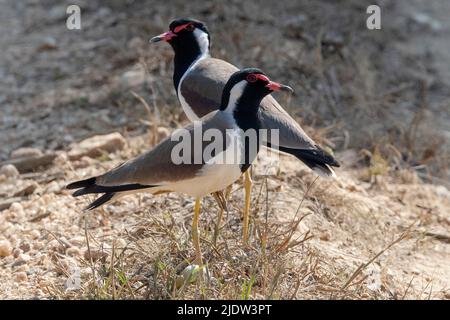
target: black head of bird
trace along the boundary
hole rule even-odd
[[[170,23],[168,31],[150,39],[151,43],[162,41],[166,41],[172,46],[175,51],[181,49],[184,51],[194,51],[200,54],[208,52],[210,47],[210,37],[209,32],[205,24],[199,20],[183,18],[174,20]]]
[[[234,73],[227,82],[223,90],[221,106],[220,109],[223,111],[234,111],[239,110],[243,112],[251,112],[251,110],[257,111],[261,101],[265,96],[275,91],[284,91],[293,92],[292,88],[288,86],[272,81],[260,69],[254,68],[246,68]]]

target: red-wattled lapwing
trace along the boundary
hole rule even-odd
[[[273,91],[280,90],[293,90],[287,86],[271,81],[259,69],[245,69],[234,73],[224,87],[220,108],[202,118],[197,122],[175,132],[150,151],[132,160],[126,162],[105,174],[69,184],[67,189],[78,189],[72,196],[104,193],[100,197],[90,204],[86,209],[94,209],[123,195],[143,191],[155,194],[167,192],[181,192],[196,198],[195,202],[192,229],[193,242],[196,252],[196,263],[202,266],[202,259],[199,240],[198,223],[201,200],[205,195],[222,190],[236,181],[251,164],[258,152],[260,143],[259,138],[252,141],[244,138],[245,133],[249,130],[258,130],[262,127],[258,111],[261,100]],[[190,137],[194,136],[196,127],[201,126],[202,131],[205,135],[209,128],[219,132],[225,142],[219,143],[222,147],[214,152],[209,158],[205,158],[205,150],[214,142],[203,138],[199,140],[189,140],[188,148],[191,156],[190,160],[199,156],[201,161],[197,164],[187,160],[179,164],[175,164],[173,150],[180,142],[178,134],[181,130]],[[255,146],[250,146],[252,142],[256,144],[256,151],[253,155],[249,153],[251,147],[255,150]],[[235,139],[225,139],[231,135],[239,138]]]
[[[193,19],[178,19],[171,22],[169,26],[169,31],[152,38],[150,42],[166,41],[171,45],[174,51],[174,69],[173,80],[177,95],[185,113],[190,120],[194,121],[220,107],[222,91],[228,79],[238,68],[223,60],[212,58],[210,54],[210,35],[206,26],[203,22]],[[261,126],[266,129],[279,129],[279,150],[295,156],[318,174],[324,176],[335,176],[331,166],[339,167],[339,163],[312,140],[303,130],[300,126],[281,106],[272,96],[266,96],[260,104]],[[251,178],[249,172],[245,172],[245,200],[243,238],[246,244],[248,225],[248,219],[250,204]]]

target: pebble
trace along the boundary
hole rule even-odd
[[[72,144],[71,149],[68,154],[69,160],[76,160],[80,159],[84,156],[95,157],[103,155],[104,153],[113,152],[117,150],[122,150],[126,143],[125,139],[119,132],[115,132],[110,134],[104,135],[99,135],[88,138],[76,144]]]
[[[21,262],[19,263],[24,264],[30,261],[31,259],[30,255],[26,254],[22,254],[24,253],[20,254],[19,255],[17,259],[17,262]]]
[[[58,240],[54,239],[50,241],[47,246],[51,250],[59,252],[63,252],[65,248],[64,247]]]
[[[37,156],[21,156],[20,157],[21,153],[14,158],[8,161],[9,164],[13,164],[19,172],[35,171],[41,167],[51,164],[56,157],[56,153],[50,151],[44,154]]]
[[[6,240],[0,240],[0,257],[5,257],[11,255],[13,250],[12,246],[10,242]]]
[[[14,249],[13,250],[13,257],[17,259],[23,252],[21,249],[16,248]]]
[[[70,228],[70,232],[75,234],[79,232],[80,228],[76,225],[72,225]]]
[[[39,186],[36,182],[32,182],[25,187],[19,190],[15,193],[12,195],[15,197],[19,197],[28,196],[34,193],[34,192],[38,187]]]
[[[45,192],[48,193],[56,193],[60,191],[61,189],[59,185],[56,181],[52,181],[46,188]]]
[[[26,272],[18,272],[14,274],[14,278],[16,282],[23,282],[28,280],[28,276],[27,276]]]
[[[31,247],[30,243],[26,242],[22,242],[19,247],[23,252],[28,252],[31,248]]]
[[[41,235],[39,231],[37,230],[31,230],[29,234],[31,238],[31,239],[35,240],[39,238]]]
[[[120,238],[116,240],[115,244],[116,248],[122,249],[126,247],[127,243],[124,239]]]
[[[322,232],[319,237],[320,240],[325,241],[330,241],[331,237],[331,234],[328,232]]]
[[[41,241],[37,241],[33,243],[33,249],[36,250],[41,250],[44,246],[44,245]]]
[[[71,247],[66,250],[66,255],[73,257],[76,256],[80,256],[81,254],[81,250],[77,247]]]
[[[45,37],[42,41],[41,45],[39,46],[39,50],[43,51],[56,49],[57,47],[57,42],[55,38],[51,37]]]
[[[36,148],[20,148],[11,152],[11,154],[10,158],[12,159],[25,158],[34,157],[38,157],[43,155],[42,151]]]
[[[69,241],[72,245],[77,246],[79,246],[84,245],[85,241],[86,238],[83,236],[78,236],[71,238]]]
[[[19,172],[15,166],[11,164],[5,164],[7,165],[3,165],[0,169],[0,174],[1,174],[8,178],[12,178],[17,177],[19,176]]]
[[[23,211],[23,206],[18,202],[13,202],[15,203],[11,204],[10,208],[9,208],[11,212],[18,213],[22,213]]]
[[[84,253],[84,257],[88,262],[91,258],[93,262],[97,261],[101,259],[101,260],[105,260],[107,256],[107,253],[101,251],[95,250],[87,250]]]

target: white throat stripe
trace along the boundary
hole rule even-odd
[[[199,119],[199,117],[195,113],[192,108],[187,102],[184,98],[181,93],[181,86],[184,79],[200,60],[209,56],[209,45],[208,34],[203,31],[199,29],[194,29],[194,35],[196,38],[199,45],[201,54],[197,58],[189,67],[185,72],[181,78],[178,85],[177,92],[178,97],[184,111],[190,121],[195,121]]]
[[[238,100],[242,95],[247,83],[244,79],[233,86],[230,92],[230,94],[228,104],[225,110],[223,111],[230,113],[234,112],[235,107]]]

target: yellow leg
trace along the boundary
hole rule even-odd
[[[226,210],[228,212],[227,206],[227,202],[231,193],[232,185],[229,185],[225,190],[225,192],[221,191],[214,193],[214,196],[220,207],[220,211],[217,220],[214,231],[213,240],[213,244],[216,245],[220,229],[220,226],[224,211]]]
[[[252,181],[250,171],[250,167],[244,174],[244,179],[245,199],[245,203],[243,219],[243,244],[246,245],[248,240],[249,217],[250,211],[251,189],[252,185]]]
[[[192,238],[196,253],[195,264],[202,265],[203,265],[202,258],[202,253],[201,251],[199,238],[198,223],[200,211],[201,202],[202,198],[196,198],[195,202],[194,211],[194,215],[192,225]]]

